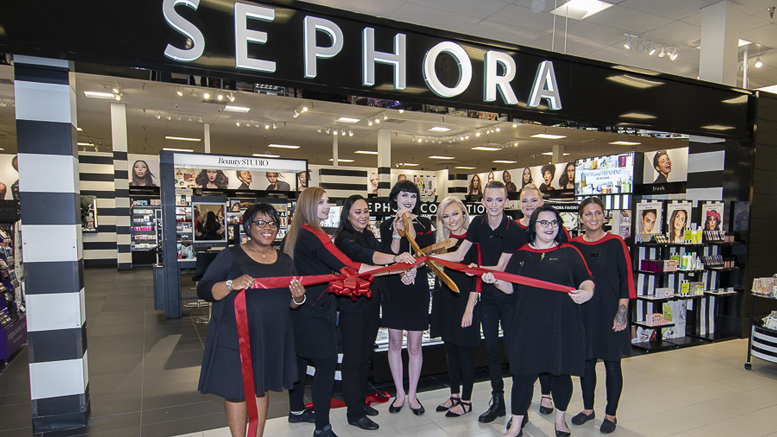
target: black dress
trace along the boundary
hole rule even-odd
[[[515,315],[509,336],[509,360],[511,373],[515,375],[531,375],[545,373],[556,375],[583,375],[585,360],[585,336],[580,305],[574,302],[566,293],[521,285],[513,284],[517,297]],[[533,249],[527,244],[515,253],[508,264],[506,272],[576,288],[584,281],[593,279],[580,252],[572,245],[566,244],[543,250]]]
[[[208,329],[198,389],[201,393],[212,393],[234,402],[244,400],[238,336],[235,317],[234,300],[237,292],[232,292],[220,301],[214,301],[212,287],[218,282],[237,278],[245,274],[255,278],[295,275],[293,262],[289,256],[279,252],[276,262],[272,264],[262,264],[255,261],[238,245],[221,251],[209,266],[199,283],[197,291],[199,297],[213,303],[212,314]],[[296,358],[292,331],[290,303],[291,295],[288,288],[265,290],[249,290],[245,292],[255,390],[259,396],[267,390],[280,391],[291,388],[297,377]]]
[[[466,309],[470,293],[478,293],[474,290],[475,282],[472,277],[460,272],[449,269],[443,270],[459,288],[459,293],[455,293],[447,286],[437,279],[438,286],[434,290],[432,301],[431,324],[430,337],[441,337],[444,342],[467,347],[477,347],[481,341],[479,310],[479,305],[475,306],[471,325],[465,328],[461,328],[461,321]],[[474,244],[467,253],[461,263],[466,265],[477,261],[477,248]],[[457,238],[456,246],[450,249],[451,252],[457,251],[465,239],[466,234],[459,236],[451,234],[451,238]]]
[[[428,267],[418,268],[415,284],[403,285],[400,275],[390,275],[380,279],[384,282],[381,287],[382,293],[382,326],[392,329],[396,329],[412,331],[423,331],[429,329],[429,312],[430,290],[427,278]],[[413,224],[416,234],[415,240],[421,249],[435,243],[435,236],[430,219],[420,216],[413,220]],[[393,253],[389,247],[392,241],[392,220],[388,219],[381,223],[380,228],[382,252],[387,253]],[[398,253],[411,252],[407,239],[403,237],[400,241],[400,249]]]
[[[595,242],[586,242],[582,235],[571,242],[582,254],[595,278],[596,286],[593,298],[582,306],[582,311],[586,337],[586,360],[599,359],[610,361],[620,361],[623,354],[631,351],[630,334],[628,329],[615,333],[613,329],[613,321],[618,310],[620,299],[636,298],[633,280],[631,259],[626,244],[621,237],[608,233],[605,237]]]
[[[328,284],[323,284],[306,287],[306,302],[296,310],[292,312],[295,342],[298,355],[303,358],[322,358],[336,356],[337,352],[336,323],[336,297],[327,292]],[[339,250],[335,246],[326,234],[303,227],[298,235],[294,249],[294,262],[298,275],[319,275],[339,272],[341,268],[348,266],[358,271],[361,265],[352,261]]]

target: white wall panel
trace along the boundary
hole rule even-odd
[[[19,172],[19,187],[21,192],[66,193],[79,192],[76,183],[78,176],[78,160],[72,155],[45,155],[18,153],[18,160],[19,167],[38,169],[46,174],[43,178],[40,172]]]
[[[688,155],[688,173],[692,173],[714,171],[722,171],[725,167],[725,151],[713,151],[715,152],[710,152],[691,154]]]
[[[64,396],[84,394],[86,385],[86,372],[84,358],[76,359],[37,363],[33,363],[29,364],[31,398],[33,400]]]
[[[80,327],[82,323],[81,310],[81,292],[70,292],[68,293],[30,294],[26,295],[28,332],[34,332],[52,330],[71,329]]]
[[[68,123],[74,122],[71,112],[71,87],[66,84],[55,84],[21,81],[16,81],[14,85],[16,120],[42,121]]]
[[[81,258],[79,254],[81,250],[81,225],[22,225],[24,262],[45,262],[68,261],[76,261]]]

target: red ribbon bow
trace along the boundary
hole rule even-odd
[[[339,275],[336,280],[331,281],[327,291],[338,296],[345,296],[350,297],[353,301],[357,300],[359,296],[364,296],[369,299],[372,295],[370,285],[374,279],[372,275],[359,275],[357,271],[349,267],[343,267],[341,270],[342,275]]]

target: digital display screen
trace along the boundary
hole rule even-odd
[[[632,193],[634,180],[634,152],[575,160],[575,195],[586,195]]]

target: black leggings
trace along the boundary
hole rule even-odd
[[[513,379],[511,403],[511,412],[513,415],[522,416],[526,414],[531,404],[534,390],[534,384],[540,375],[536,374],[532,375],[513,375]],[[553,393],[555,406],[558,411],[566,411],[572,396],[573,387],[570,375],[562,375],[556,376],[548,375],[550,380],[550,388]]]
[[[315,374],[313,378],[312,393],[312,397],[315,414],[316,429],[320,430],[329,424],[329,414],[334,385],[334,378],[337,361],[337,356],[322,358],[315,358],[311,359],[315,367]],[[304,397],[307,363],[307,359],[298,356],[297,361],[299,380],[294,384],[294,388],[289,391],[289,402],[291,411],[301,411],[305,409]]]
[[[605,411],[606,415],[616,416],[618,406],[623,386],[623,377],[620,361],[605,361],[604,362],[606,374],[606,387],[607,403]],[[594,406],[595,389],[597,381],[596,370],[597,359],[586,360],[584,377],[581,378],[581,386],[583,394],[584,409],[592,410]]]
[[[544,373],[539,375],[539,378],[541,390],[541,394],[544,396],[551,396],[551,377],[549,373]]]
[[[446,351],[451,391],[451,394],[458,394],[460,385],[463,383],[461,397],[462,400],[470,400],[472,395],[475,372],[474,348],[466,346],[459,346],[445,341],[444,345]]]

